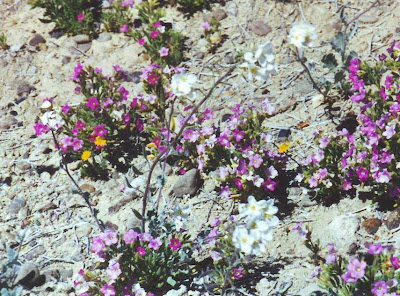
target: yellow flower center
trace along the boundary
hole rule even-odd
[[[90,157],[91,156],[91,152],[86,150],[86,151],[83,152],[81,157],[83,161],[87,161]]]

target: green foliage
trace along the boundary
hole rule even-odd
[[[209,5],[209,1],[203,0],[177,0],[177,2],[180,6],[182,10],[189,13],[193,13],[201,10],[208,7]]]
[[[14,281],[16,277],[17,269],[21,264],[19,260],[19,254],[13,249],[7,246],[4,246],[7,254],[7,258],[4,262],[0,262],[0,296],[17,296],[21,295],[23,288],[22,286],[15,285]]]
[[[3,49],[4,50],[8,48],[9,47],[7,43],[7,38],[5,34],[6,33],[1,33],[0,36],[0,49]]]
[[[100,22],[102,0],[30,0],[28,3],[34,8],[44,8],[45,10],[44,16],[47,18],[40,20],[45,23],[54,22],[57,29],[65,30],[69,34],[73,35],[80,34],[86,34],[91,36],[95,36],[97,32],[96,23]],[[78,21],[78,14],[83,14],[85,20],[81,21]]]
[[[133,22],[133,15],[131,9],[127,6],[122,6],[122,0],[116,0],[111,5],[111,10],[104,11],[102,16],[102,20],[106,31],[113,32],[120,32],[120,29],[125,25],[132,26]]]

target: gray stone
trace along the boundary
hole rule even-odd
[[[82,44],[91,42],[90,41],[90,40],[89,36],[81,34],[79,35],[77,35],[72,38],[77,44]]]
[[[187,194],[192,195],[199,189],[201,184],[201,180],[199,172],[197,169],[191,169],[177,181],[173,187],[173,191],[176,195],[178,197],[182,197]]]
[[[264,36],[272,32],[272,27],[263,22],[259,20],[256,20],[249,25],[249,29],[255,34],[258,36]]]
[[[228,54],[224,57],[224,61],[228,64],[234,64],[235,62],[234,58],[232,54]]]
[[[8,207],[10,214],[16,214],[26,205],[26,201],[24,199],[20,198],[15,198],[17,199],[12,200]]]
[[[396,208],[391,212],[386,220],[384,220],[384,223],[389,230],[395,229],[396,228],[400,226],[400,208]]]
[[[61,63],[65,65],[66,64],[67,64],[71,61],[71,57],[67,56],[64,56],[61,61]]]
[[[20,96],[24,94],[29,94],[31,91],[36,90],[34,86],[30,85],[27,81],[21,81],[17,88],[17,95]]]
[[[108,41],[112,39],[111,35],[108,33],[101,33],[96,40],[96,41],[101,42],[103,42]]]
[[[41,43],[46,43],[46,41],[43,36],[42,36],[39,34],[35,34],[29,42],[29,45],[34,46],[36,46],[40,44]]]
[[[214,191],[216,187],[216,185],[213,179],[209,179],[205,180],[204,184],[203,191],[207,193],[210,193]]]
[[[87,52],[91,47],[91,43],[85,43],[83,44],[78,44],[77,48],[83,52]]]
[[[37,260],[39,256],[45,254],[46,250],[45,246],[39,245],[33,249],[25,255],[25,259],[27,259],[29,261],[33,260]]]
[[[6,118],[0,121],[0,129],[8,129],[12,126],[16,124],[17,124],[17,120],[13,117],[10,117]]]
[[[35,264],[29,263],[25,263],[19,268],[17,276],[15,280],[15,282],[29,289],[30,289],[36,286],[44,283],[43,278],[40,274],[40,272],[38,268]]]
[[[203,19],[205,20],[203,21],[211,22],[212,18],[217,19],[215,20],[220,21],[226,18],[227,16],[227,14],[225,10],[221,8],[219,8],[215,10],[208,14],[204,15]]]
[[[16,168],[17,168],[22,171],[25,171],[31,168],[31,164],[30,166],[29,162],[25,161],[20,161],[16,163]]]

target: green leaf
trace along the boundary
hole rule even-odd
[[[335,69],[338,65],[338,63],[334,54],[333,53],[329,53],[331,54],[324,55],[322,59],[322,61],[324,64],[324,66],[322,66],[331,70]]]
[[[137,210],[133,209],[132,208],[133,213],[138,219],[142,220],[144,218],[142,216]]]
[[[169,277],[167,278],[167,282],[170,286],[174,287],[175,286],[177,282],[171,277]]]
[[[335,51],[340,52],[342,51],[344,44],[344,36],[342,32],[338,32],[330,41],[330,43]]]

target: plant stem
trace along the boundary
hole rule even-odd
[[[216,87],[218,85],[228,76],[231,74],[236,67],[236,65],[234,65],[221,77],[217,80],[213,86],[202,100],[195,106],[190,114],[186,119],[183,124],[181,128],[178,132],[175,138],[154,160],[149,172],[148,176],[145,190],[142,203],[142,231],[145,232],[145,223],[146,219],[145,214],[146,214],[147,198],[149,193],[152,174],[157,164],[165,154],[167,154],[171,148],[176,145],[180,138],[190,119],[207,100],[209,98]]]
[[[62,159],[61,164],[61,168],[66,172],[68,176],[76,187],[79,193],[85,201],[91,213],[94,218],[99,229],[102,233],[104,231],[104,227],[100,221],[98,219],[96,214],[91,205],[88,197],[89,193],[86,192],[86,195],[82,190],[70,173],[64,156],[61,151],[60,154]],[[53,129],[51,129],[53,140],[58,150],[59,145]]]

